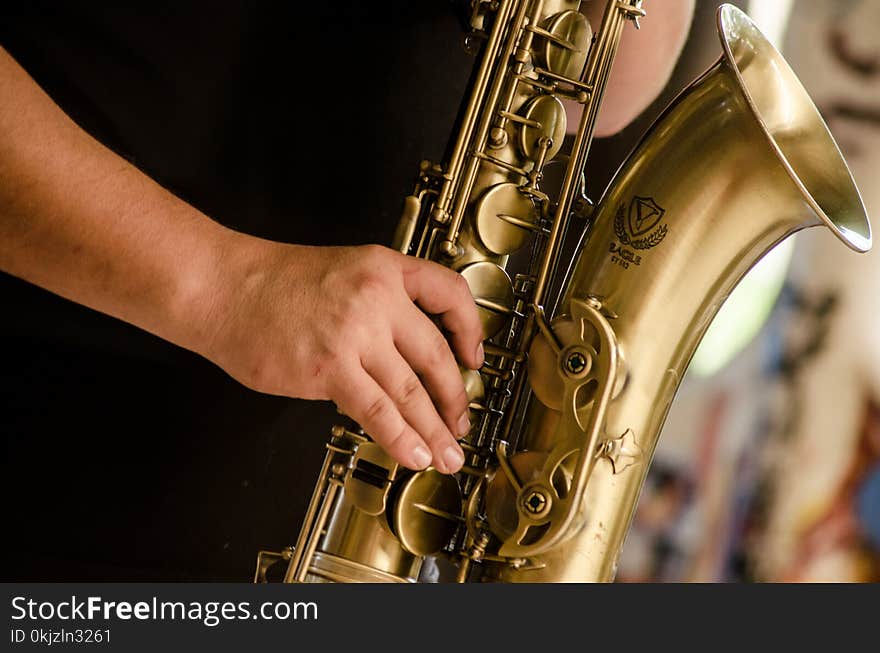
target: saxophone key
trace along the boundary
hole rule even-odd
[[[458,482],[453,476],[440,473],[432,468],[412,474],[402,484],[397,492],[390,514],[390,527],[404,548],[412,554],[423,556],[435,554],[447,545],[464,518],[462,513],[463,499]]]
[[[534,203],[529,196],[521,192],[517,184],[511,183],[500,183],[487,190],[480,199],[475,210],[475,228],[481,242],[491,253],[505,255],[517,251],[528,243],[533,232],[540,230],[542,226]]]
[[[511,280],[505,270],[494,263],[489,261],[480,261],[469,264],[459,272],[466,280],[477,305],[484,333],[484,340],[494,337],[507,325],[512,314],[515,299]]]

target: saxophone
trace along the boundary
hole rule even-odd
[[[486,362],[480,371],[463,371],[473,428],[461,442],[467,461],[458,475],[445,475],[431,468],[415,473],[400,466],[355,425],[334,425],[323,466],[296,545],[279,552],[259,552],[255,582],[283,577],[286,582],[415,582],[419,581],[574,582],[611,580],[663,422],[690,358],[720,305],[744,274],[774,245],[800,229],[823,225],[854,251],[866,252],[872,243],[869,221],[850,172],[818,112],[789,67],[743,12],[728,4],[718,8],[717,25],[723,51],[719,61],[677,97],[635,147],[595,207],[584,195],[584,170],[599,106],[625,23],[645,17],[641,0],[609,0],[595,34],[575,0],[472,0],[468,18],[481,50],[446,161],[421,164],[414,193],[406,198],[394,245],[401,252],[434,260],[455,269],[467,280],[481,315]],[[559,274],[562,244],[572,219],[588,223],[570,267]],[[565,149],[566,120],[563,99],[584,107],[571,147]],[[551,166],[561,169],[561,181],[549,184]]]

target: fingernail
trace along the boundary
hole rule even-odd
[[[461,417],[458,423],[458,432],[459,436],[466,436],[470,431],[470,420],[466,411]]]
[[[422,469],[426,468],[432,462],[432,456],[430,452],[426,447],[419,445],[414,450],[412,456],[413,462],[417,468]]]
[[[443,460],[450,472],[458,471],[464,463],[464,457],[460,448],[456,445],[450,445],[445,451],[443,455]]]
[[[484,349],[483,344],[484,343],[480,342],[476,351],[476,356],[478,364],[478,367],[482,367],[485,359],[484,354]]]

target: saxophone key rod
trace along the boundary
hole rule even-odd
[[[572,149],[572,153],[558,200],[550,237],[540,265],[532,300],[534,304],[543,305],[550,278],[557,268],[562,241],[569,219],[575,190],[579,183],[579,176],[584,167],[590,148],[600,105],[608,79],[608,74],[618,49],[627,14],[627,7],[640,8],[641,0],[631,0],[627,2],[611,2],[606,7],[598,34],[589,55],[585,82],[592,87],[593,91],[585,105]]]
[[[498,100],[506,77],[499,72],[507,68],[523,27],[529,2],[521,2],[516,16],[509,30],[503,53],[498,61],[499,73],[495,77],[487,95],[483,100],[482,111],[474,111],[474,121],[477,115],[481,116],[474,139],[476,146],[475,152],[482,153],[486,145],[490,127],[494,118]],[[480,161],[479,156],[471,155],[468,159],[459,190],[455,198],[450,222],[445,240],[441,244],[441,252],[452,257],[457,251],[456,244],[467,204],[470,198],[476,178]],[[500,9],[498,20],[501,20]]]
[[[491,73],[496,64],[503,34],[514,0],[501,0],[489,38],[485,46],[485,50],[464,115],[464,122],[456,140],[445,174],[445,179],[434,207],[432,218],[443,225],[449,220],[448,207],[453,192],[458,184],[462,163],[471,140],[477,117]]]

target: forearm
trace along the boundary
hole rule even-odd
[[[631,23],[625,26],[618,51],[604,96],[595,131],[597,136],[606,136],[617,132],[639,115],[657,96],[667,83],[685,42],[692,20],[695,0],[645,0],[643,6],[647,12],[638,31]],[[599,29],[603,12],[607,2],[603,0],[592,0],[583,5],[585,11],[595,31]],[[575,131],[581,111],[579,105],[569,104],[568,108],[569,120],[569,131]]]
[[[217,271],[228,242],[237,236],[177,198],[78,128],[4,51],[0,49],[0,269],[68,298],[136,325],[177,344],[198,351],[204,347]]]

